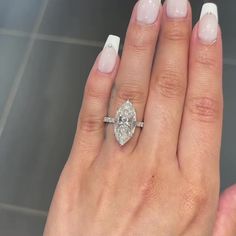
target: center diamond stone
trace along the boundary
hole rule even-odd
[[[133,105],[130,101],[126,101],[125,103],[121,105],[121,106],[118,110],[115,117],[114,131],[117,142],[118,141],[120,145],[123,145],[127,143],[132,137],[135,131],[136,125],[136,112]]]

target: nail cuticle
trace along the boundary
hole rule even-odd
[[[198,35],[198,39],[201,43],[202,44],[206,46],[210,46],[209,47],[213,45],[217,42],[217,40],[216,38],[215,40],[211,42],[207,42],[203,41],[201,38],[200,39]]]

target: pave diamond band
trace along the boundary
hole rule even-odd
[[[104,121],[105,123],[109,123],[114,124],[115,122],[115,118],[108,117],[104,117]]]
[[[116,123],[116,119],[111,117],[104,117],[104,122],[106,123],[115,124]],[[144,126],[144,122],[137,122],[136,120],[136,127],[143,128]]]
[[[125,144],[133,137],[136,127],[143,128],[144,126],[144,122],[140,122],[136,120],[136,112],[134,107],[132,103],[128,100],[120,106],[121,107],[117,110],[115,118],[109,117],[104,117],[104,121],[105,123],[114,124],[114,132],[116,139],[117,140],[119,144],[123,146]]]

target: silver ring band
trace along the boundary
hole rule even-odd
[[[104,123],[116,124],[114,123],[116,123],[116,119],[111,117],[104,117]],[[144,126],[144,122],[140,122],[136,121],[135,123],[136,127],[143,128]]]

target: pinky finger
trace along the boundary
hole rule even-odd
[[[117,73],[119,61],[118,52],[119,48],[120,38],[114,35],[110,35],[107,40],[104,47],[103,51],[99,55],[91,71],[86,84],[84,92],[84,96],[80,112],[77,129],[71,154],[71,157],[77,158],[78,153],[80,153],[80,158],[84,156],[86,160],[80,160],[89,164],[98,153],[101,148],[104,137],[104,128],[105,128],[103,120],[107,113],[110,96],[114,79]],[[85,153],[86,155],[82,155],[81,154]]]

